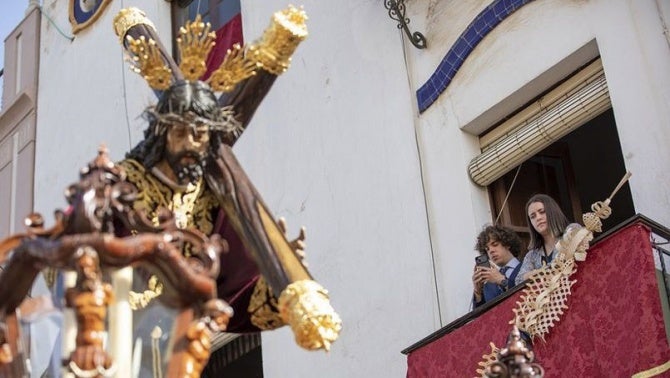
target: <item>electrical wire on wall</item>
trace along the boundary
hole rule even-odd
[[[37,5],[37,9],[39,10],[41,15],[45,17],[50,24],[58,31],[60,35],[67,39],[71,42],[74,41],[75,37],[73,35],[69,35],[63,32],[63,31],[45,11],[42,6],[43,5]]]
[[[424,173],[424,168],[419,141],[418,129],[416,123],[418,116],[415,112],[414,117],[415,122],[414,127],[415,142],[418,160],[419,160],[419,168],[425,209],[426,223],[428,230],[428,236],[432,266],[434,284],[437,303],[438,315],[440,327],[444,326],[441,308],[438,282],[437,275],[435,254],[433,245],[431,225],[429,217],[429,209],[427,201],[425,180]],[[408,86],[411,91],[412,85],[407,58],[404,33],[400,30],[401,43],[406,70]]]
[[[127,129],[128,143],[128,150],[130,151],[133,146],[132,139],[132,135],[129,116],[128,101],[127,97],[126,74],[125,61],[126,59],[124,49],[120,49],[121,57],[122,84],[123,92],[124,106],[124,110],[126,122]],[[121,9],[125,9],[124,1],[122,0],[121,3]]]

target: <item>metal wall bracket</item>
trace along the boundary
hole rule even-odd
[[[391,19],[400,22],[397,26],[399,29],[403,29],[409,38],[411,43],[417,48],[424,49],[427,47],[427,42],[425,37],[422,33],[418,32],[411,33],[408,26],[410,19],[405,17],[406,10],[404,0],[384,0],[384,5],[388,11]]]

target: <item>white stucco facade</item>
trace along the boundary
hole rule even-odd
[[[41,140],[36,151],[35,209],[48,217],[56,206],[65,206],[63,189],[78,178],[78,170],[94,157],[99,146],[104,143],[108,148],[113,159],[119,159],[140,140],[145,124],[140,116],[145,107],[155,102],[155,96],[139,76],[131,72],[112,28],[112,19],[122,7],[133,5],[118,1],[112,2],[95,24],[77,34],[72,41],[58,31],[53,24],[45,20],[42,24],[40,83],[38,100],[43,106],[38,112],[37,139]],[[61,0],[47,1],[42,5],[43,12],[47,14],[67,36],[72,36],[68,15],[68,1]],[[170,8],[158,1],[143,3],[143,8],[152,15],[152,20],[159,30],[170,30]]]
[[[434,104],[418,117],[417,127],[421,130],[420,146],[424,159],[433,244],[435,248],[442,310],[448,321],[463,313],[467,306],[471,271],[463,268],[471,266],[473,238],[482,223],[492,222],[486,192],[472,183],[467,176],[466,169],[468,162],[480,152],[476,136],[598,55],[602,57],[626,168],[634,174],[630,182],[636,211],[667,225],[670,220],[668,213],[669,151],[664,146],[670,141],[668,87],[670,80],[670,44],[664,23],[670,16],[670,4],[666,1],[559,1],[545,0],[531,2],[512,14],[486,36],[467,59],[447,89]],[[453,42],[473,18],[490,2],[480,0],[478,7],[467,7],[459,2],[433,2],[421,5],[414,2],[410,8],[413,28],[423,31],[432,46],[425,51],[409,48],[410,70],[415,90],[426,81]],[[444,28],[444,24],[459,25],[457,29]],[[448,143],[435,143],[448,138]]]
[[[670,41],[666,25],[670,20],[670,2],[662,0],[536,0],[521,8],[493,29],[470,54],[445,92],[423,114],[418,111],[415,91],[428,79],[458,36],[490,1],[406,1],[411,30],[425,34],[429,48],[420,51],[407,42],[379,0],[307,1],[302,2],[308,15],[309,38],[295,52],[290,70],[280,77],[233,150],[276,217],[285,217],[292,235],[304,224],[307,228],[307,257],[312,275],[330,291],[332,303],[343,318],[344,330],[330,353],[304,351],[295,345],[288,328],[263,334],[263,365],[267,377],[403,377],[407,360],[399,351],[469,311],[474,238],[484,223],[492,222],[487,190],[472,183],[465,168],[480,151],[477,136],[593,58],[602,57],[626,168],[634,174],[630,183],[636,211],[670,226],[670,147]],[[105,143],[116,160],[141,139],[145,123],[139,116],[156,98],[143,80],[129,70],[111,25],[113,17],[122,7],[139,6],[152,18],[166,43],[170,42],[170,3],[162,0],[119,0],[112,2],[99,20],[70,41],[49,22],[42,21],[35,157],[34,208],[50,221],[54,209],[66,207],[62,191],[77,178],[77,171],[95,156],[98,144]],[[259,37],[273,12],[288,5],[278,0],[244,0],[241,7],[246,42]],[[43,10],[68,33],[67,0],[44,0]]]

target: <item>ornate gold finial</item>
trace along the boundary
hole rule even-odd
[[[250,46],[249,50],[252,54],[250,59],[254,59],[261,64],[263,69],[277,76],[287,70],[290,65],[291,57],[297,47],[308,35],[306,24],[307,16],[303,9],[290,5],[288,9],[277,12],[273,15],[270,26],[265,31],[261,39]]]
[[[514,325],[508,337],[507,345],[498,352],[496,361],[486,368],[483,376],[491,378],[513,378],[517,377],[540,378],[544,377],[544,368],[534,361],[535,357],[532,346],[526,343],[521,337],[519,329]]]
[[[602,232],[602,223],[601,219],[607,219],[611,214],[611,209],[609,205],[613,197],[618,191],[628,180],[633,175],[629,172],[627,172],[608,198],[603,201],[598,201],[592,204],[591,208],[592,212],[585,213],[582,217],[585,227],[592,232]]]
[[[609,200],[604,201],[598,201],[592,204],[591,207],[592,212],[588,212],[583,214],[582,219],[586,228],[592,232],[602,232],[602,223],[601,219],[607,219],[611,214],[611,209],[609,205]]]
[[[313,280],[300,280],[292,283],[283,290],[279,298],[279,308],[283,320],[290,325],[294,333],[297,344],[306,349],[313,350],[322,348],[328,351],[332,342],[337,339],[342,326],[341,320],[330,304],[327,290]]]
[[[214,71],[208,80],[208,82],[214,91],[229,92],[240,82],[256,74],[256,70],[260,67],[260,64],[246,58],[246,51],[237,42],[232,48],[228,50],[225,59],[216,71]]]
[[[214,32],[210,32],[211,28],[211,24],[202,22],[202,17],[198,14],[193,22],[188,23],[179,30],[180,37],[176,39],[180,52],[180,68],[186,79],[191,81],[198,80],[206,71],[206,61],[209,53],[215,44],[216,35]]]
[[[132,56],[130,61],[132,65],[131,69],[135,72],[143,76],[148,83],[153,89],[162,90],[168,89],[172,82],[172,72],[169,67],[165,64],[160,51],[156,43],[153,39],[147,40],[143,35],[139,39],[135,39],[131,36],[127,36],[128,48]]]
[[[213,73],[208,81],[214,91],[221,92],[229,92],[240,82],[254,75],[259,68],[278,76],[289,68],[292,55],[297,47],[308,35],[306,25],[307,16],[303,9],[291,6],[273,15],[270,25],[259,40],[247,48],[235,44],[222,63]],[[132,64],[133,71],[142,75],[152,88],[158,90],[167,90],[173,81],[173,73],[163,57],[156,40],[141,35],[138,39],[126,34],[135,25],[146,25],[155,32],[155,27],[142,11],[136,8],[127,8],[121,10],[114,19],[114,28],[121,41],[126,41]],[[180,70],[186,80],[198,80],[207,72],[206,60],[215,44],[216,34],[210,31],[212,25],[203,22],[199,14],[194,21],[188,23],[180,29],[177,41],[180,53]]]
[[[119,38],[122,44],[129,29],[137,25],[146,25],[155,31],[156,29],[153,23],[147,18],[145,13],[139,9],[134,7],[121,9],[114,19],[113,22],[114,31]]]

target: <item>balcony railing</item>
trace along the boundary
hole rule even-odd
[[[670,279],[667,268],[670,268],[670,251],[660,246],[666,245],[670,246],[670,229],[651,219],[641,214],[637,214],[618,225],[603,233],[594,238],[590,245],[596,244],[600,241],[635,223],[640,223],[650,228],[652,232],[652,247],[655,253],[656,268],[662,272],[663,282],[663,292],[666,299],[670,304]],[[406,355],[446,335],[477,318],[487,312],[525,288],[525,282],[518,285],[510,290],[459,318],[428,336],[409,346],[400,352]]]
[[[660,369],[670,370],[670,349],[668,328],[670,316],[670,280],[666,269],[670,267],[670,247],[665,246],[670,240],[670,229],[642,215],[637,214],[592,241],[586,261],[579,263],[577,271],[570,278],[570,292],[561,294],[551,300],[554,306],[561,306],[560,318],[552,318],[551,331],[543,334],[545,342],[533,342],[536,359],[550,376],[567,373],[572,376],[593,376],[594,371],[610,376],[630,376]],[[484,364],[492,345],[503,346],[510,329],[510,323],[518,307],[532,291],[518,292],[527,288],[523,284],[467,314],[403,350],[408,357],[408,377],[439,376],[470,376]]]

